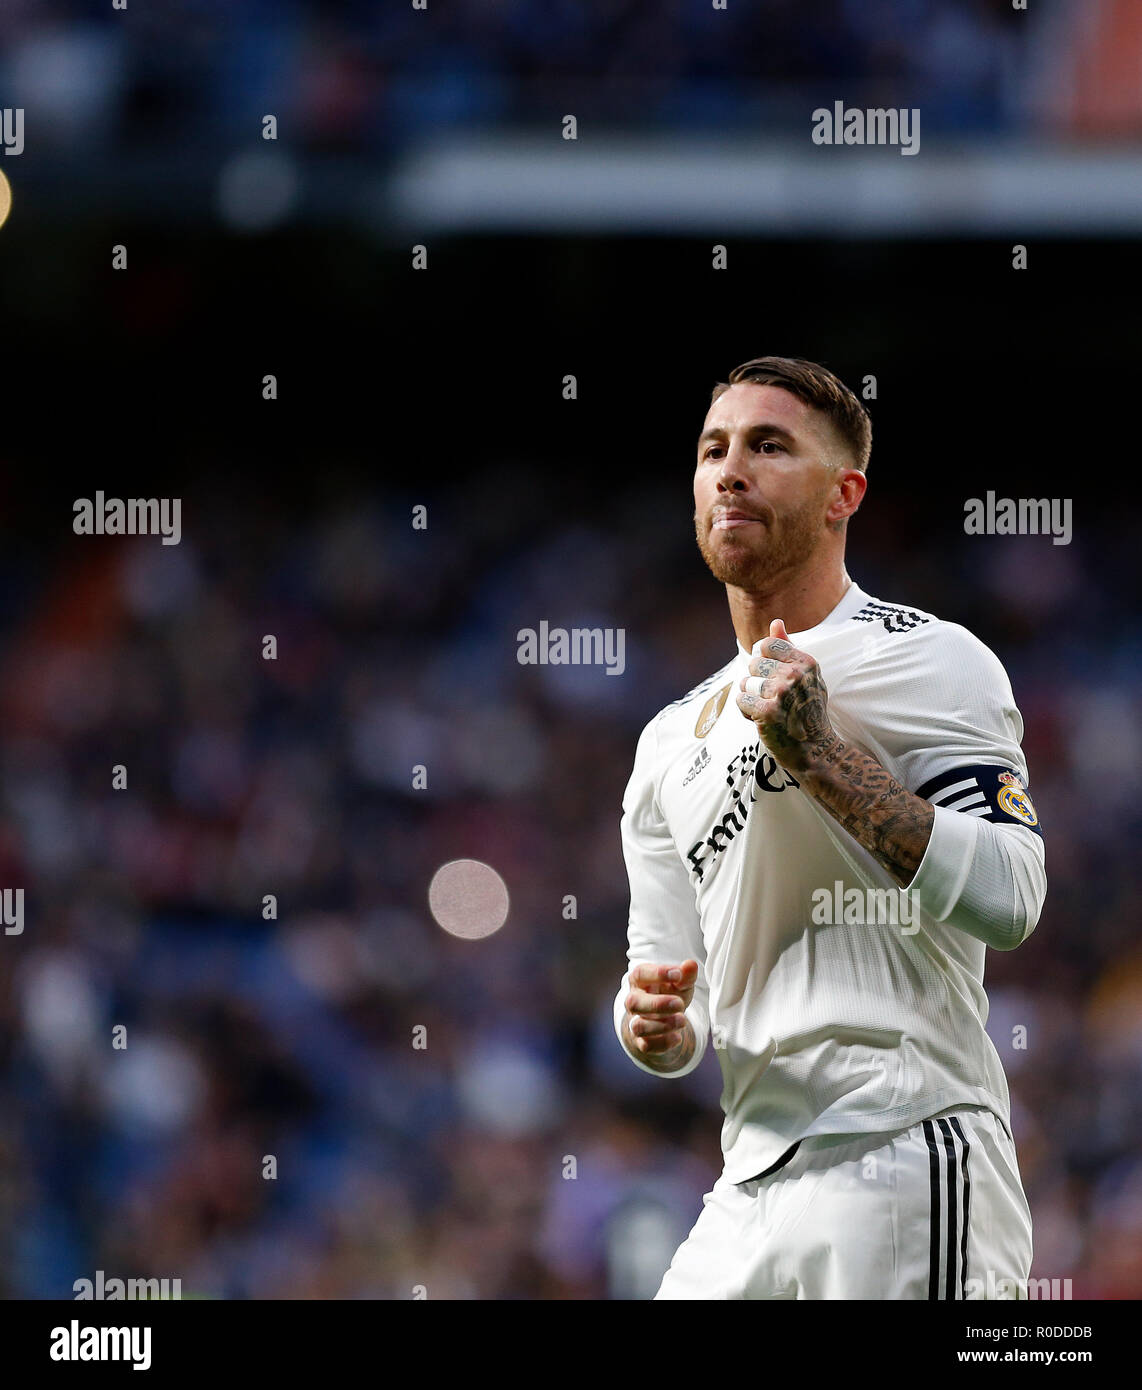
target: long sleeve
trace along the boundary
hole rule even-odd
[[[614,1004],[615,1032],[620,1041],[631,966],[641,963],[677,964],[690,957],[699,963],[697,982],[687,1014],[695,1032],[696,1050],[686,1065],[670,1073],[658,1071],[622,1049],[636,1066],[657,1076],[682,1077],[697,1068],[704,1054],[710,1035],[709,990],[705,972],[705,954],[693,889],[657,802],[655,786],[656,720],[644,728],[636,750],[633,770],[624,795],[620,834],[630,889],[630,908],[628,922],[628,966]]]
[[[1019,825],[996,823],[936,806],[931,841],[910,886],[913,899],[932,919],[961,929],[997,950],[1011,950],[1026,940],[1038,922],[1046,892],[1044,840]]]
[[[1037,924],[1046,894],[1045,849],[1041,826],[1028,792],[1028,772],[1020,744],[1023,726],[1005,670],[992,652],[961,626],[942,624],[908,634],[907,640],[875,649],[858,673],[865,695],[886,712],[883,720],[871,719],[871,749],[908,789],[934,805],[934,820],[929,845],[909,887],[914,902],[933,920],[959,928],[996,949],[1009,950],[1025,941]]]

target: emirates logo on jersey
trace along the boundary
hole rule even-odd
[[[729,789],[731,807],[711,827],[707,837],[693,845],[687,854],[693,877],[699,882],[703,881],[706,871],[722,855],[738,833],[744,831],[751,805],[756,801],[758,792],[777,794],[801,786],[797,779],[779,765],[768,751],[759,752],[757,744],[747,744],[726,766],[726,784]]]
[[[731,684],[727,684],[706,702],[701,711],[695,726],[695,737],[704,738],[715,725],[724,707],[731,688]]]

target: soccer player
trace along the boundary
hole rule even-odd
[[[847,527],[866,491],[872,425],[860,400],[828,369],[799,359],[763,357],[738,366],[715,390],[698,443],[694,488],[697,545],[714,576],[725,585],[738,651],[724,667],[653,718],[641,734],[623,804],[621,836],[630,885],[629,968],[615,1001],[615,1030],[635,1065],[666,1078],[689,1074],[711,1041],[722,1070],[724,1168],[656,1293],[659,1299],[951,1299],[1026,1295],[1032,1230],[1011,1133],[1006,1075],[985,1027],[984,949],[1014,949],[1035,928],[1045,895],[1044,846],[1020,744],[1023,725],[1000,660],[967,630],[926,612],[873,598],[848,577],[843,560]]]

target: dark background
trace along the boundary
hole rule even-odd
[[[717,1062],[675,1083],[638,1073],[615,1041],[610,1010],[625,963],[626,882],[618,845],[619,803],[641,726],[733,653],[724,597],[697,557],[691,517],[694,445],[714,382],[745,358],[772,352],[824,361],[854,388],[876,375],[870,493],[849,535],[848,570],[867,591],[966,624],[1002,658],[1024,717],[1031,787],[1046,832],[1049,899],[1035,935],[1014,954],[989,953],[990,1028],[1009,1076],[1021,1166],[1035,1221],[1036,1277],[1071,1278],[1075,1297],[1134,1298],[1142,1291],[1142,956],[1137,945],[1140,628],[1131,417],[1137,356],[1134,234],[1000,231],[786,234],[424,230],[353,217],[351,192],[430,132],[532,130],[577,109],[674,150],[681,138],[765,119],[759,142],[801,139],[817,99],[921,104],[935,151],[1135,148],[1131,116],[1050,120],[1027,98],[1003,7],[924,4],[864,15],[838,4],[810,24],[794,6],[762,5],[729,64],[691,38],[644,44],[668,20],[625,6],[629,50],[568,13],[504,6],[499,29],[462,6],[427,40],[362,9],[188,5],[165,20],[132,15],[129,44],[83,7],[60,7],[50,43],[19,10],[4,15],[4,77],[42,133],[20,159],[0,159],[16,199],[0,240],[5,345],[0,442],[0,885],[26,889],[26,931],[0,940],[0,1285],[7,1298],[67,1297],[79,1277],[180,1277],[184,1297],[333,1298],[647,1298],[720,1168]],[[213,174],[266,110],[291,111],[306,193],[291,215],[261,232],[228,227],[210,202]],[[437,866],[467,856],[495,866],[512,894],[507,925],[485,941],[452,940],[432,920],[425,895]],[[73,501],[95,493],[182,498],[182,542],[73,535]],[[540,623],[625,628],[627,671],[518,665],[516,630]],[[1074,538],[965,536],[964,501],[998,496],[1073,498]],[[69,40],[107,82],[68,125],[49,77],[71,70]],[[261,920],[262,894],[278,894],[279,920]],[[1030,269],[1010,268],[1014,243],[1029,244]],[[410,269],[414,243],[429,245],[429,270]],[[128,765],[128,791],[111,791],[113,764]],[[715,243],[728,245],[729,270],[710,269]],[[278,636],[278,661],[260,659],[265,633]],[[122,242],[130,268],[113,272],[110,246]],[[287,50],[305,79],[285,84]]]

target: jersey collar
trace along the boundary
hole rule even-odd
[[[788,634],[794,647],[811,652],[814,639],[820,635],[848,618],[868,601],[869,597],[853,580],[838,603],[821,622],[808,630]],[[739,656],[749,658],[753,655],[738,640],[736,644]]]

